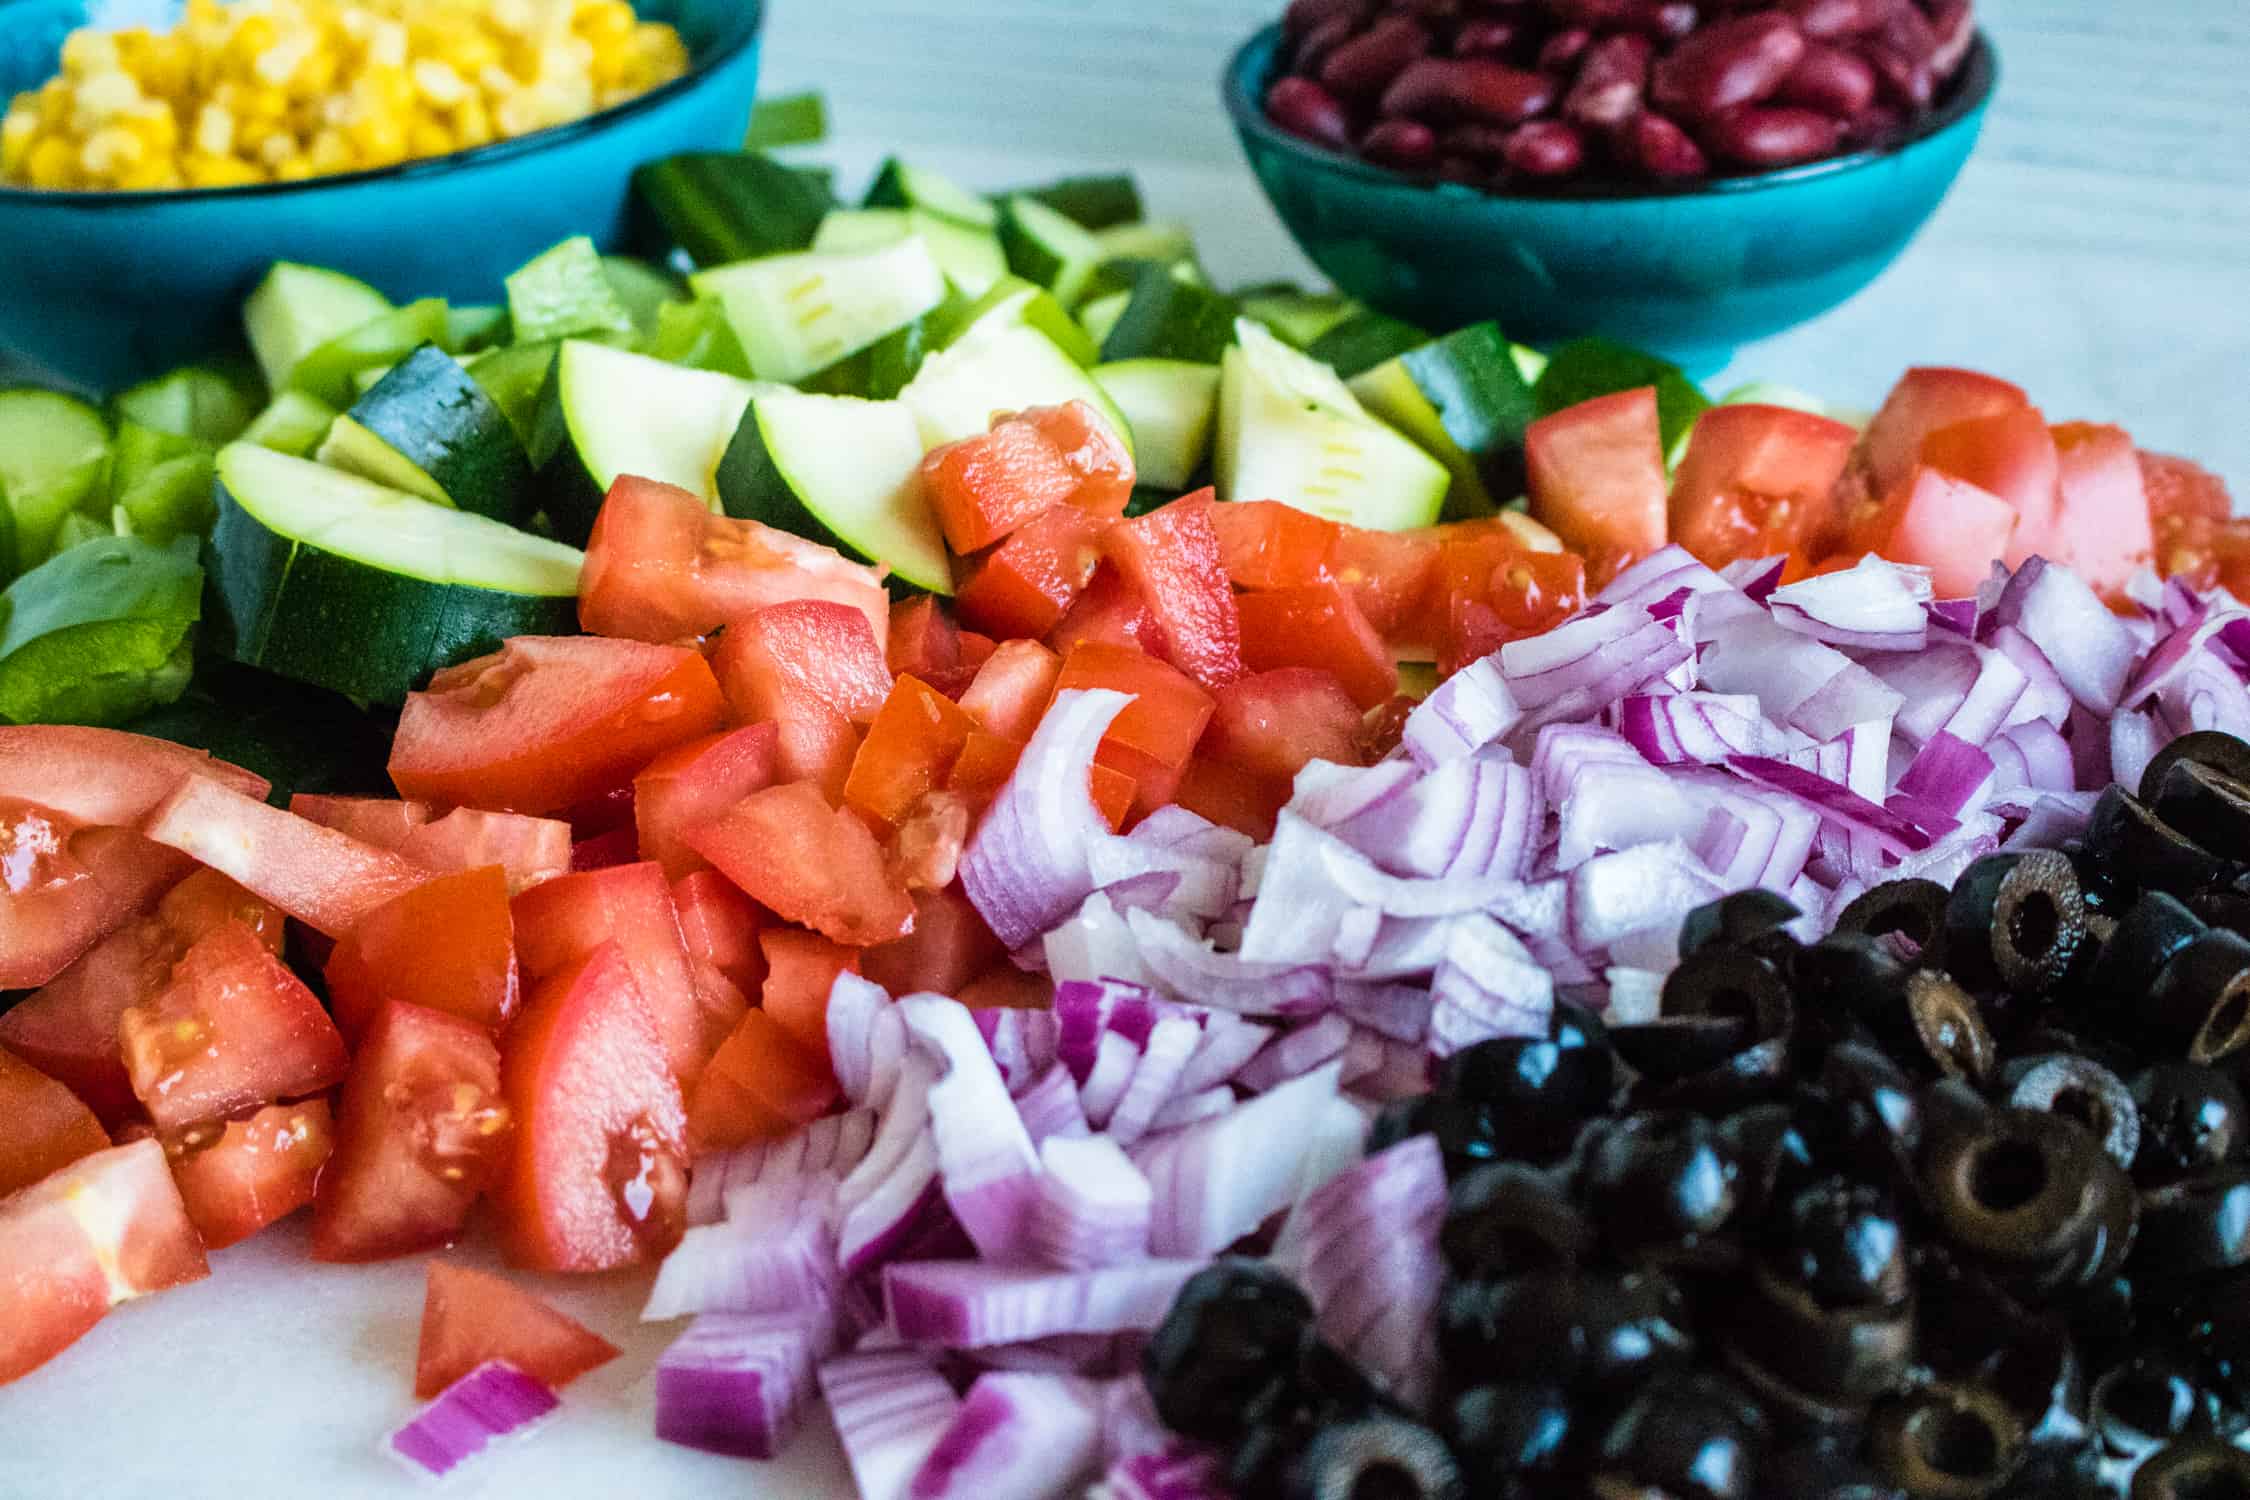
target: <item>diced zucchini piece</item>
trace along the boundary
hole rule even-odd
[[[299,363],[315,350],[392,310],[390,300],[364,282],[331,270],[278,260],[243,305],[245,333],[270,391],[286,389]]]
[[[1430,340],[1429,332],[1383,314],[1362,310],[1329,329],[1305,348],[1307,355],[1332,367],[1341,378],[1349,379]]]
[[[509,275],[505,282],[512,325],[518,340],[533,341],[605,334],[629,335],[635,331],[634,320],[589,236],[575,236],[558,243]]]
[[[1156,358],[1140,358],[1097,366],[1091,375],[1123,414],[1133,433],[1136,474],[1141,484],[1176,493],[1187,488],[1210,454],[1221,373],[1218,364]]]
[[[122,517],[125,532],[156,543],[207,531],[214,514],[212,492],[214,448],[198,439],[158,430],[128,419],[120,423],[115,441],[109,492],[112,533]],[[82,510],[65,521],[87,518]]]
[[[241,377],[206,364],[183,367],[132,387],[117,396],[112,404],[117,417],[161,432],[194,439],[214,447],[234,439],[248,426],[258,410],[258,398],[252,386],[255,378],[245,368]]]
[[[635,171],[632,181],[634,195],[672,245],[679,247],[697,266],[717,266],[754,257],[800,250],[809,246],[821,218],[836,205],[833,195],[820,176],[752,151],[683,153],[649,163]]]
[[[1078,400],[1087,402],[1113,425],[1130,452],[1134,444],[1128,422],[1098,384],[1041,332],[1021,325],[996,327],[966,339],[930,357],[900,396],[919,420],[925,447],[932,448],[988,431],[993,415]]]
[[[283,390],[257,415],[241,435],[241,440],[297,457],[308,457],[318,446],[337,415],[335,408],[303,391]]]
[[[1243,315],[1256,319],[1294,348],[1304,349],[1362,310],[1360,303],[1337,293],[1308,293],[1290,285],[1250,289],[1236,294]]]
[[[1093,239],[1102,248],[1104,259],[1137,259],[1170,262],[1195,261],[1195,247],[1191,231],[1184,223],[1171,220],[1143,220],[1112,225],[1093,232]]]
[[[299,361],[289,378],[289,386],[307,391],[334,406],[346,406],[357,395],[352,378],[360,371],[392,365],[423,343],[440,341],[445,335],[447,308],[442,299],[421,300],[382,314],[316,348]]]
[[[1058,212],[1087,229],[1095,230],[1143,219],[1145,214],[1135,179],[1125,174],[1101,174],[1072,177],[1002,196],[1028,197]]]
[[[439,343],[446,352],[460,356],[483,351],[510,341],[512,335],[508,309],[499,303],[448,307],[445,336]]]
[[[1008,273],[997,235],[920,209],[866,208],[835,210],[824,219],[811,247],[816,251],[853,251],[894,244],[910,236],[920,236],[952,286],[969,297],[980,297]]]
[[[1080,304],[1076,320],[1087,338],[1098,341],[1106,340],[1124,314],[1131,300],[1130,292],[1121,290],[1090,299]]]
[[[787,146],[817,143],[827,136],[828,126],[824,96],[816,90],[760,99],[754,104],[751,118],[743,143],[745,150],[763,150]]]
[[[111,429],[99,410],[73,397],[39,388],[0,390],[0,493],[11,512],[15,547],[9,570],[20,573],[49,557],[58,529],[67,515],[104,496],[111,455]]]
[[[697,273],[690,281],[697,293],[718,296],[758,378],[791,383],[827,367],[937,307],[947,294],[944,276],[923,240],[911,237],[888,246],[860,252],[810,252],[768,257]]]
[[[512,524],[528,519],[534,505],[531,468],[522,443],[500,406],[461,365],[435,346],[425,345],[402,361],[334,423],[318,454],[320,461],[438,504],[456,507]]]
[[[1496,323],[1484,322],[1445,335],[1352,378],[1348,386],[1370,412],[1407,434],[1445,465],[1451,477],[1444,519],[1463,519],[1492,513],[1500,497],[1511,498],[1523,490],[1523,434],[1537,413],[1531,385],[1524,380]]]
[[[925,168],[913,166],[893,157],[884,162],[864,199],[868,207],[919,208],[957,223],[989,231],[998,228],[999,210],[989,199]]]
[[[934,310],[799,383],[801,389],[819,394],[877,400],[893,400],[910,383],[936,345],[933,327],[941,314]]]
[[[898,580],[941,595],[952,593],[951,560],[921,486],[922,437],[913,412],[902,403],[783,391],[762,395],[752,402],[719,467],[718,488],[726,512],[826,544],[869,562],[887,565]]]
[[[1331,519],[1371,529],[1399,530],[1432,524],[1442,509],[1449,479],[1445,468],[1406,437],[1369,415],[1328,366],[1286,345],[1252,320],[1243,319],[1223,360],[1215,466],[1222,499],[1274,499]]]
[[[1102,339],[1103,363],[1145,359],[1175,360],[1215,365],[1234,338],[1235,306],[1230,300],[1203,287],[1180,282],[1161,264],[1143,261],[1123,311]]]
[[[714,297],[697,297],[691,301],[666,303],[659,308],[654,332],[641,343],[640,351],[652,357],[694,368],[716,371],[744,379],[750,378],[749,361],[725,316],[724,306]]]
[[[946,347],[986,330],[1008,326],[1032,327],[1055,342],[1073,362],[1087,368],[1098,361],[1098,343],[1047,290],[1010,275],[966,308],[944,317],[937,331],[939,347]]]
[[[667,269],[631,256],[609,255],[600,259],[604,276],[631,320],[634,330],[644,339],[654,334],[662,308],[686,303],[690,298],[684,282]]]
[[[1051,291],[1066,308],[1076,304],[1096,266],[1109,257],[1090,231],[1035,199],[1020,195],[1007,199],[1001,209],[1000,238],[1011,271]]]

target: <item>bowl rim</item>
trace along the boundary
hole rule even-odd
[[[269,182],[223,187],[140,190],[92,189],[54,190],[0,184],[0,206],[38,206],[117,211],[191,202],[233,202],[365,185],[385,181],[435,177],[532,154],[592,134],[616,122],[653,109],[694,89],[761,41],[766,0],[730,0],[725,8],[737,16],[734,29],[703,57],[695,59],[682,75],[642,94],[586,116],[533,132],[434,157],[411,159],[381,167],[286,182]]]
[[[1262,109],[1262,95],[1282,31],[1279,20],[1255,30],[1229,57],[1221,77],[1222,101],[1239,135],[1288,152],[1319,170],[1381,186],[1461,199],[1528,205],[1596,205],[1757,193],[1843,175],[1880,163],[1977,119],[1994,96],[1999,80],[1998,54],[1987,31],[1978,28],[1968,54],[1935,107],[1904,137],[1836,156],[1764,172],[1707,178],[1675,186],[1599,184],[1530,192],[1499,191],[1441,178],[1408,176],[1306,140],[1275,125]],[[1258,87],[1252,87],[1254,65]]]

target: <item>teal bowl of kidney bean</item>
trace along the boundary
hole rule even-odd
[[[1999,76],[1991,40],[1970,24],[1967,0],[1792,0],[1777,9],[1727,12],[1698,25],[1698,6],[1657,0],[1517,0],[1466,7],[1359,0],[1296,0],[1284,21],[1257,32],[1228,63],[1222,95],[1256,177],[1299,246],[1344,291],[1387,313],[1434,329],[1494,318],[1516,339],[1545,343],[1597,332],[1662,352],[1693,368],[1716,369],[1736,346],[1812,319],[1861,291],[1897,258],[1949,192],[1976,141]]]

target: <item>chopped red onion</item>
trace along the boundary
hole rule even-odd
[[[1708,871],[1685,845],[1674,840],[1597,856],[1568,875],[1570,941],[1581,953],[1600,949],[1616,939],[1667,919],[1673,920],[1722,893]]]
[[[1233,1089],[1220,1085],[1176,1096],[1161,1109],[1149,1128],[1152,1133],[1169,1132],[1229,1112],[1235,1107],[1237,1101]]]
[[[1975,598],[1934,601],[1927,608],[1932,626],[1966,638],[1974,638],[1977,633],[1979,606]]]
[[[1103,1136],[1054,1137],[1041,1146],[1042,1168],[1028,1239],[1037,1257],[1048,1265],[1071,1270],[1090,1269],[1147,1258],[1153,1193],[1147,1180],[1116,1141]]]
[[[1082,1085],[1096,1064],[1101,1037],[1108,1032],[1118,1032],[1137,1049],[1145,1041],[1158,1016],[1161,1003],[1141,984],[1110,978],[1092,981],[1072,980],[1058,984],[1052,1008],[1057,1020],[1056,1057]]]
[[[816,1371],[821,1390],[829,1405],[860,1500],[908,1500],[914,1476],[950,1426],[962,1403],[942,1375],[917,1351],[889,1349],[841,1356],[821,1363]]]
[[[1383,872],[1356,851],[1329,836],[1321,836],[1311,851],[1328,886],[1343,895],[1350,905],[1373,908],[1386,916],[1405,918],[1443,917],[1486,909],[1520,889],[1524,882],[1514,873],[1445,879],[1394,876]]]
[[[1339,981],[1337,988],[1337,1013],[1360,1026],[1401,1042],[1419,1043],[1427,1033],[1433,1003],[1427,984],[1375,980],[1367,981]],[[1430,958],[1420,972],[1433,972],[1445,951],[1445,926],[1454,918],[1416,924],[1431,929]]]
[[[1903,701],[1899,694],[1835,649],[1784,628],[1765,616],[1731,622],[1725,631],[1704,642],[1698,661],[1703,686],[1718,693],[1754,695],[1767,718],[1821,739],[1835,738],[1854,724],[1892,717]]]
[[[972,1012],[976,1025],[1010,1093],[1019,1093],[1056,1061],[1059,1029],[1052,1009],[987,1008]]]
[[[1995,792],[2008,788],[2023,787],[2049,791],[2075,790],[2075,770],[2071,749],[2061,733],[2043,721],[2035,720],[2007,729],[1985,746],[1996,764]],[[2122,714],[2112,722],[2112,765],[2118,767],[2116,725],[2129,716]],[[2145,758],[2134,767],[2136,774],[2125,783],[2137,786],[2137,771],[2146,765]]]
[[[770,1314],[704,1313],[660,1356],[655,1369],[655,1430],[659,1439],[711,1452],[753,1459],[774,1459],[791,1440],[815,1386],[815,1363],[827,1354],[834,1326],[824,1312]]]
[[[844,1212],[838,1230],[838,1269],[846,1280],[869,1273],[889,1261],[907,1255],[952,1224],[939,1179],[937,1150],[926,1132],[918,1132],[906,1152],[858,1204]]]
[[[1798,799],[1817,810],[1822,817],[1854,831],[1868,833],[1893,854],[1900,854],[1927,848],[1933,836],[1917,825],[1913,818],[1866,799],[1846,787],[1799,766],[1767,757],[1741,757],[1730,758],[1729,767],[1750,779]]]
[[[2107,714],[2117,707],[2139,653],[2132,633],[2101,601],[2084,581],[2068,569],[2034,556],[2013,574],[1991,615],[1998,627],[2012,626],[2041,651],[2074,699],[2094,713]]]
[[[1065,1375],[994,1371],[976,1378],[951,1421],[914,1476],[906,1492],[916,1500],[1043,1500],[1076,1492],[1098,1469],[1101,1440],[1099,1390],[1092,1382]]]
[[[1897,784],[1899,793],[1913,798],[1948,818],[1955,818],[1978,805],[1990,788],[1996,771],[1993,757],[1977,746],[1966,742],[1943,730],[1921,749]]]
[[[1657,680],[1694,657],[1693,649],[1680,635],[1639,605],[1593,608],[1539,636],[1520,638],[1502,646],[1499,656],[1511,692],[1529,711],[1507,734],[1518,741],[1548,722],[1586,717]]]
[[[778,1141],[760,1142],[708,1155],[693,1163],[687,1206],[689,1224],[709,1224],[726,1217],[727,1194],[759,1183],[779,1180],[824,1178],[830,1184],[857,1166],[873,1140],[878,1118],[874,1110],[856,1109],[814,1121]]]
[[[970,1012],[956,1001],[933,995],[913,995],[898,1003],[910,1033],[944,1063],[944,1071],[928,1093],[929,1115],[947,1204],[980,1253],[999,1258],[1020,1252],[1028,1209],[1037,1191],[1038,1156]]]
[[[1650,605],[1683,589],[1693,592],[1730,592],[1735,584],[1694,557],[1685,547],[1672,542],[1623,569],[1595,597],[1595,602],[1606,605]]]
[[[1179,1079],[1176,1091],[1181,1097],[1206,1091],[1232,1077],[1279,1034],[1272,1028],[1224,1011],[1209,1011],[1203,1014],[1204,1040]]]
[[[1017,1110],[1027,1133],[1035,1144],[1042,1144],[1049,1138],[1083,1136],[1091,1132],[1079,1099],[1078,1084],[1064,1065],[1057,1061],[1027,1089],[1016,1096]]]
[[[1235,1075],[1235,1081],[1251,1094],[1263,1093],[1342,1057],[1354,1030],[1351,1021],[1333,1011],[1306,1025],[1281,1035]]]
[[[771,1314],[829,1304],[836,1293],[837,1244],[825,1212],[801,1212],[792,1217],[737,1218],[726,1223],[691,1227],[662,1263],[641,1316],[644,1321],[661,1321],[701,1313]]]
[[[386,1451],[427,1477],[443,1478],[502,1438],[528,1436],[560,1407],[559,1399],[547,1386],[502,1362],[487,1362],[455,1381],[386,1439]]]
[[[1203,1039],[1203,1027],[1198,1021],[1184,1016],[1167,1016],[1156,1022],[1142,1048],[1129,1081],[1104,1123],[1104,1135],[1121,1147],[1131,1145],[1147,1133],[1160,1109],[1179,1091],[1179,1084]]]
[[[1218,1461],[1211,1455],[1182,1446],[1158,1452],[1132,1454],[1115,1459],[1097,1483],[1087,1491],[1087,1500],[1230,1500]]]
[[[1639,694],[1623,698],[1615,710],[1618,731],[1644,759],[1655,765],[1718,764],[1733,754],[1787,755],[1792,746],[1787,732],[1768,722],[1760,713],[1758,700],[1748,694],[1689,693]]]
[[[1974,648],[1978,674],[1956,710],[1945,720],[1944,731],[1964,741],[1981,745],[2011,721],[2031,688],[2030,677],[2012,658],[1997,650],[1982,646]]]
[[[1300,1207],[1295,1253],[1299,1279],[1316,1306],[1320,1329],[1336,1344],[1382,1378],[1393,1392],[1416,1408],[1427,1402],[1435,1369],[1428,1356],[1434,1340],[1434,1316],[1445,1273],[1436,1242],[1447,1204],[1447,1179],[1436,1137],[1424,1134],[1363,1159],[1311,1194]]]
[[[1816,575],[1774,589],[1766,602],[1777,625],[1832,645],[1864,651],[1920,651],[1928,639],[1928,605],[1932,596],[1929,570],[1890,562],[1870,554],[1851,569]]]
[[[1430,1085],[1430,1053],[1424,1040],[1402,1041],[1365,1026],[1355,1026],[1343,1057],[1340,1081],[1352,1097],[1382,1102],[1427,1091]]]
[[[1059,1271],[967,1261],[896,1262],[884,1269],[884,1292],[892,1326],[904,1341],[953,1349],[972,1349],[1069,1333],[1111,1333],[1148,1330],[1158,1326],[1184,1282],[1204,1265],[1201,1259],[1162,1259],[1080,1271]]]
[[[1993,629],[1985,643],[2002,653],[2026,675],[2027,683],[2024,697],[2010,714],[2007,723],[2011,725],[2037,718],[2059,728],[2065,723],[2074,705],[2071,693],[2044,652],[2019,630],[2011,625]]]
[[[1402,730],[1401,748],[1425,769],[1471,755],[1511,731],[1524,712],[1496,658],[1488,657],[1472,663],[1447,678],[1409,713]]]
[[[1043,945],[1047,971],[1058,986],[1072,982],[1096,982],[1114,980],[1147,986],[1152,980],[1129,929],[1125,912],[1117,907],[1107,892],[1096,892],[1088,896],[1074,914],[1046,933]]]
[[[1159,987],[1181,1000],[1246,1015],[1265,1016],[1308,1016],[1327,1008],[1332,996],[1330,976],[1323,967],[1302,963],[1263,963],[1215,950],[1160,917],[1137,911],[1127,913],[1129,929]]]
[[[1433,976],[1431,991],[1434,998],[1429,1040],[1432,1053],[1442,1057],[1495,1037],[1544,1035],[1555,997],[1552,977],[1515,935],[1488,917],[1464,917],[1451,924],[1445,954]]]
[[[1105,1031],[1098,1040],[1095,1063],[1080,1089],[1080,1102],[1088,1120],[1097,1129],[1106,1128],[1111,1115],[1129,1087],[1141,1057],[1140,1047],[1123,1034],[1115,1031]]]
[[[2109,730],[2112,773],[2120,784],[2133,788],[2138,787],[2149,763],[2175,735],[2153,712],[2125,708],[2110,720]]]
[[[1893,722],[1894,731],[1917,746],[1948,726],[1979,682],[1987,658],[1996,659],[2009,669],[2015,665],[2002,653],[1989,649],[1981,651],[1969,642],[1935,641],[1920,652],[1881,655],[1867,663],[1868,668],[1903,699]],[[1983,737],[1972,733],[1962,737],[1977,740]]]
[[[1568,795],[1559,802],[1560,826],[1552,867],[1565,873],[1601,852],[1674,839],[1692,839],[1706,821],[1706,804],[1670,773],[1639,760],[1630,764],[1607,762],[1590,765],[1573,777]]]
[[[885,1107],[906,1050],[906,1032],[886,991],[855,973],[840,973],[831,989],[826,1019],[831,1064],[847,1100],[878,1112]]]
[[[1247,1234],[1288,1204],[1318,1117],[1336,1097],[1340,1067],[1331,1064],[1249,1100],[1229,1114],[1205,1120],[1169,1134],[1145,1138],[1131,1153],[1156,1192],[1150,1251],[1159,1256],[1210,1256]]]
[[[1089,864],[1091,846],[1113,836],[1092,800],[1087,779],[1096,746],[1130,698],[1108,690],[1067,690],[1056,695],[1011,775],[963,851],[959,869],[964,891],[1005,947],[1015,950],[1046,932],[1094,890]]]

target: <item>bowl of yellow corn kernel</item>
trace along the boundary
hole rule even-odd
[[[580,233],[613,250],[626,237],[629,176],[638,163],[680,151],[737,147],[751,116],[762,0],[100,0],[0,0],[0,355],[53,382],[102,391],[236,340],[239,303],[275,259],[343,270],[390,294],[496,301],[503,275],[548,245]]]

